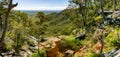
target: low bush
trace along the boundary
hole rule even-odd
[[[34,53],[29,57],[46,57],[46,53],[45,49],[39,49],[39,52],[35,53]]]
[[[78,50],[79,49],[81,45],[79,40],[76,40],[74,36],[68,36],[70,37],[63,38],[60,42],[60,47],[61,51],[64,51],[65,49]]]
[[[92,52],[91,55],[87,56],[90,57],[106,57],[102,54],[98,53],[99,54]]]
[[[105,40],[108,45],[111,46],[116,47],[120,47],[120,32],[119,34],[120,30],[119,28],[117,28],[111,32],[110,33],[106,38]]]

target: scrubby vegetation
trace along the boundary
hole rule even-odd
[[[65,9],[58,13],[54,12],[52,13],[46,14],[42,12],[39,12],[35,15],[30,15],[21,11],[11,10],[9,17],[6,16],[6,13],[9,8],[5,8],[4,6],[8,6],[9,5],[8,1],[2,1],[0,0],[0,36],[2,36],[4,31],[6,31],[5,36],[5,38],[3,37],[0,38],[0,40],[4,38],[5,39],[1,42],[0,49],[0,56],[4,56],[4,54],[2,53],[6,52],[13,51],[12,57],[13,56],[18,56],[22,54],[23,51],[25,55],[27,53],[27,56],[26,55],[23,56],[29,57],[54,57],[52,56],[59,57],[103,57],[107,56],[104,54],[111,51],[114,49],[120,49],[120,12],[119,10],[120,6],[120,1],[118,0],[112,0],[114,1],[108,0],[103,1],[101,0],[86,0],[82,1],[74,0],[70,0],[70,5]],[[4,29],[6,22],[6,18],[8,18],[7,23],[8,23],[7,30]],[[113,10],[112,13],[108,11],[109,12],[102,12],[105,10]],[[108,56],[113,56],[111,52]],[[111,4],[114,3],[113,5]]]

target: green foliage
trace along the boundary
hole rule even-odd
[[[87,46],[89,43],[93,43],[93,40],[91,40],[93,33],[96,29],[97,25],[99,25],[104,21],[101,15],[98,15],[98,13],[100,9],[100,4],[99,0],[83,0],[83,2],[80,2],[80,0],[69,0],[72,2],[70,3],[73,8],[62,10],[64,11],[58,12],[60,13],[55,13],[45,14],[42,12],[38,12],[36,15],[32,16],[28,16],[28,14],[23,12],[18,11],[14,11],[14,10],[11,12],[9,21],[10,21],[8,26],[8,30],[6,36],[14,41],[8,44],[5,44],[7,50],[12,50],[10,49],[14,48],[18,49],[21,48],[25,41],[27,41],[30,45],[34,45],[35,44],[31,41],[29,41],[26,39],[30,36],[36,36],[34,37],[39,38],[40,35],[47,37],[47,36],[51,36],[68,35],[68,36],[70,37],[63,38],[60,42],[61,51],[62,49],[66,50],[65,49],[77,50],[83,45]],[[115,28],[115,30],[111,32],[110,33],[105,39],[105,43],[108,43],[105,45],[109,45],[110,48],[107,49],[112,49],[111,46],[114,47],[120,47],[120,41],[119,37],[120,33],[119,34],[120,30],[119,28]],[[107,10],[112,10],[114,6],[110,3],[114,3],[110,0],[104,0],[104,9]],[[39,52],[35,53],[32,54],[31,57],[46,57],[46,53],[44,49],[40,49]],[[90,38],[82,41],[76,40],[75,37],[78,33],[86,33],[87,35],[87,37],[85,38]],[[6,3],[2,5],[0,5],[0,14],[2,14],[2,17],[5,18],[5,14],[6,10],[4,7],[5,4],[6,6]],[[91,52],[90,57],[102,57],[102,55],[101,54],[97,54],[93,52]],[[117,6],[115,7],[119,8],[120,3],[118,2],[117,1]],[[69,35],[74,35],[74,36],[70,36]],[[50,43],[49,43],[47,44],[52,44]],[[78,7],[76,8],[73,7]],[[3,21],[2,23],[4,23]],[[74,4],[71,4],[72,3]]]
[[[101,15],[99,17],[98,15],[95,19],[95,21],[101,21],[103,19]]]
[[[44,34],[51,35],[70,35],[74,33],[72,32],[76,29],[81,29],[79,28],[83,27],[83,25],[81,15],[78,16],[74,14],[76,14],[79,13],[75,10],[77,9],[68,9],[64,10],[61,12],[57,14],[57,13],[52,14],[54,13],[52,13],[48,15],[46,15],[46,19],[47,17],[48,19],[48,21],[44,22],[48,24],[48,26],[45,32],[47,32]],[[91,18],[91,20],[89,19],[92,23],[93,22]],[[48,18],[49,17],[51,16],[51,18]],[[89,21],[88,25],[90,23]]]
[[[35,53],[34,53],[29,57],[46,57],[46,51],[43,49],[39,49],[39,52]]]
[[[7,45],[6,48],[7,51],[9,51],[14,48],[10,45]]]
[[[7,43],[6,41],[5,46],[5,47],[7,51],[9,51],[13,49],[14,47],[13,48],[14,42],[12,41],[11,41]]]
[[[4,42],[5,49],[8,51],[12,50],[14,47],[12,46],[16,43],[11,39],[13,38],[8,37],[4,38],[6,39]]]
[[[39,57],[38,54],[39,53],[34,53],[29,57]]]
[[[106,39],[106,41],[109,46],[120,47],[120,36],[119,38],[120,34],[119,31],[120,33],[120,29],[118,28],[117,28],[111,32],[110,33],[106,38],[105,41]]]
[[[74,36],[70,36],[68,37],[67,37],[63,39],[62,39],[60,43],[62,43],[60,45],[61,49],[65,49],[78,50],[79,49],[81,45],[79,40],[76,40]]]
[[[7,40],[8,41],[8,43],[5,43],[6,47],[7,50],[16,49],[22,48],[21,47],[29,36],[30,34],[29,33],[30,29],[29,31],[31,25],[27,24],[29,23],[28,15],[25,13],[23,13],[19,11],[12,11],[10,17],[10,21],[8,26],[8,30],[6,34],[6,38],[9,38],[10,38],[9,41],[8,40],[6,39],[5,42]],[[9,42],[12,38],[12,41],[14,42],[10,43]]]
[[[41,57],[46,57],[46,50],[42,49],[39,49],[39,54],[37,54]]]
[[[102,54],[99,54],[92,52],[91,53],[88,57],[106,57]]]

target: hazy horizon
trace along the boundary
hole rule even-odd
[[[23,10],[25,9],[21,9],[16,11],[61,11],[65,9],[59,10],[25,10],[27,9]],[[12,9],[15,10],[17,9]]]
[[[62,11],[63,10],[14,10],[16,11],[20,11],[26,13],[31,16],[32,16],[38,13],[38,12],[42,12],[46,14],[54,13],[58,13]]]

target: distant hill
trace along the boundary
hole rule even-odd
[[[22,12],[28,13],[30,15],[34,15],[38,12],[44,12],[46,14],[55,13],[53,12],[58,13],[62,11],[60,10],[19,10]]]

